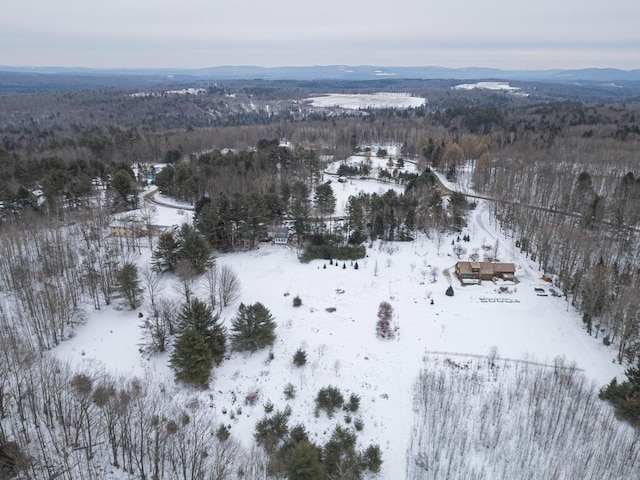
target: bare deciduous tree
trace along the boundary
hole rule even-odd
[[[235,271],[230,267],[224,264],[220,269],[218,280],[218,291],[219,303],[221,308],[228,306],[232,302],[239,298],[241,289],[241,284]]]
[[[216,262],[214,262],[210,268],[206,270],[205,275],[205,279],[207,291],[211,308],[215,308],[218,300],[218,288],[219,274]]]
[[[141,275],[143,283],[147,291],[152,306],[155,306],[155,300],[160,288],[160,278],[157,272],[147,266],[141,271]]]

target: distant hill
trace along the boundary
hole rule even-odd
[[[59,67],[16,67],[0,66],[0,72],[19,74],[38,75],[80,76],[84,78],[86,83],[94,83],[88,79],[94,77],[108,78],[137,77],[146,77],[147,81],[192,79],[215,80],[248,79],[283,80],[321,80],[326,79],[367,80],[388,78],[405,79],[455,79],[466,80],[489,79],[533,81],[567,82],[586,81],[601,82],[640,81],[640,69],[630,70],[592,68],[572,70],[504,70],[492,68],[473,67],[467,68],[449,68],[434,66],[412,67],[362,66],[329,65],[325,66],[292,67],[224,66],[195,69],[99,69]]]

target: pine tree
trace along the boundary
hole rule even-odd
[[[193,330],[199,333],[209,348],[213,359],[216,364],[220,364],[226,352],[226,330],[220,320],[219,314],[214,315],[210,307],[197,298],[193,298],[190,302],[184,304],[178,316],[179,328],[181,332],[189,330]]]
[[[258,302],[254,304],[246,306],[241,303],[238,309],[238,313],[232,322],[231,342],[234,350],[240,351],[244,351],[248,350],[252,352],[274,343],[276,337],[275,332],[276,324],[269,310]]]
[[[199,274],[203,272],[211,263],[211,247],[205,237],[191,226],[185,223],[178,232],[177,239],[179,246],[179,257],[189,262],[194,271]]]
[[[334,430],[329,441],[325,445],[323,449],[322,456],[323,462],[328,478],[361,478],[361,474],[362,470],[356,449],[356,438],[355,433],[337,425]]]
[[[295,445],[289,454],[289,457],[286,464],[286,475],[289,480],[322,480],[326,478],[324,468],[320,458],[320,450],[316,446],[305,440],[303,440]]]
[[[174,350],[170,358],[170,364],[175,373],[176,379],[188,383],[201,386],[206,387],[208,383],[213,365],[213,356],[210,348],[201,334],[193,329],[186,329],[178,337],[174,345]]]
[[[160,272],[173,271],[175,268],[179,258],[179,245],[172,232],[165,232],[160,235],[158,239],[157,246],[152,255],[152,262],[155,270]]]
[[[293,362],[295,366],[300,367],[304,366],[306,364],[307,360],[307,356],[306,351],[302,349],[298,349],[295,353],[293,357]]]
[[[615,377],[609,384],[600,391],[599,395],[601,399],[610,401],[614,405],[616,416],[629,422],[637,428],[640,428],[640,360],[639,358],[637,366],[631,366],[624,372],[628,380],[618,383]]]
[[[138,274],[138,270],[135,264],[127,262],[122,267],[116,274],[116,288],[119,295],[124,301],[125,304],[132,310],[138,307],[141,303],[143,290],[140,285],[140,280]]]

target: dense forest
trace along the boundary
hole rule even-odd
[[[363,472],[379,469],[376,446],[358,453],[348,432],[336,431],[325,446],[312,445],[302,425],[278,431],[267,421],[261,446],[248,453],[221,428],[212,439],[205,436],[208,426],[194,406],[178,406],[143,380],[115,378],[104,371],[77,372],[46,354],[82,323],[85,307],[99,309],[118,301],[136,305],[137,287],[153,295],[154,273],[131,271],[131,259],[141,239],[107,240],[108,228],[115,214],[136,208],[145,173],[159,163],[168,164],[154,179],[161,193],[195,205],[194,230],[165,235],[154,254],[160,268],[182,268],[180,259],[192,265],[183,283],[187,292],[189,275],[203,270],[197,247],[206,254],[253,249],[265,236],[268,228],[291,220],[301,258],[360,258],[363,244],[372,239],[409,242],[420,233],[439,240],[445,232],[463,232],[466,213],[479,197],[491,201],[492,213],[508,237],[550,276],[568,303],[580,311],[587,333],[616,349],[618,362],[629,367],[628,382],[612,384],[601,394],[618,405],[621,417],[640,424],[640,381],[637,374],[640,357],[640,102],[632,96],[622,99],[593,95],[582,87],[523,85],[527,95],[449,89],[456,82],[247,82],[204,84],[201,93],[176,94],[167,89],[154,91],[107,89],[0,96],[0,351],[0,478],[104,478],[104,466],[92,461],[98,456],[140,478],[228,478],[242,469],[244,478],[285,475],[294,458],[321,458],[327,478],[361,478]],[[350,198],[343,224],[325,226],[335,208],[331,184],[322,178],[328,160],[341,160],[371,145],[398,145],[399,161],[416,162],[418,175],[387,175],[383,180],[403,187],[403,193],[361,194]],[[303,99],[328,90],[345,92],[406,91],[428,99],[426,106],[404,110],[317,109]],[[435,172],[451,180],[469,178],[466,187],[454,193],[442,187]],[[340,455],[350,457],[352,476],[338,475]],[[340,175],[364,178],[372,172],[344,166]],[[201,441],[210,441],[209,457],[201,455]],[[286,416],[278,411],[269,421],[286,422]],[[200,246],[179,249],[190,238]],[[164,305],[167,312],[180,307]]]

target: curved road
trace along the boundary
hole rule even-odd
[[[154,186],[152,190],[148,192],[143,195],[143,200],[147,203],[153,204],[169,208],[180,210],[184,210],[193,211],[194,207],[190,205],[179,205],[166,202],[160,201],[155,198],[156,193],[158,193],[158,188]]]

